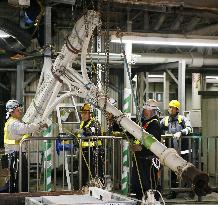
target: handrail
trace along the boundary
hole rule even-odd
[[[28,138],[22,139],[19,144],[19,175],[18,182],[19,182],[18,189],[20,193],[22,190],[22,152],[23,144],[32,141],[49,140],[55,141],[58,138],[54,137],[30,137]],[[78,139],[80,143],[84,140],[94,140],[98,139],[103,140],[111,139],[114,140],[114,139],[118,140],[122,140],[122,137],[110,136],[98,136],[84,137],[78,138],[75,136],[71,136],[69,137],[63,137],[59,138],[63,141],[66,140],[73,140]],[[80,160],[82,159],[80,155]],[[38,180],[38,176],[37,174],[37,178]],[[37,149],[38,151],[38,146]],[[28,164],[29,166],[29,163]]]

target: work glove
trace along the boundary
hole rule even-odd
[[[173,136],[173,138],[179,140],[182,134],[181,132],[176,132]]]
[[[58,155],[60,155],[61,147],[62,146],[61,141],[60,135],[58,135],[56,139],[56,151]]]
[[[58,135],[56,139],[56,151],[59,156],[60,154],[60,152],[64,150],[67,151],[71,151],[73,149],[74,145],[73,143],[71,144],[62,144],[60,135]]]

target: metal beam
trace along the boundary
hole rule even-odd
[[[218,10],[218,1],[216,0],[206,0],[208,1],[202,0],[191,0],[193,1],[187,0],[182,0],[184,1],[178,0],[112,0],[113,3],[117,3],[135,5],[146,5],[159,6],[178,7],[193,8],[197,9],[212,10]],[[102,0],[105,1],[109,1],[107,0]]]
[[[171,30],[175,31],[179,29],[182,22],[184,18],[184,16],[178,15],[177,17],[171,26]]]
[[[174,75],[170,70],[166,69],[166,71],[169,75],[175,82],[178,86],[178,81],[176,77]],[[177,63],[177,65],[178,65],[178,64]]]
[[[77,0],[50,0],[49,3],[58,3],[69,4],[74,5],[76,1]]]
[[[188,26],[187,24],[185,30],[188,31],[189,31],[193,30],[196,26],[201,20],[201,18],[199,17],[193,17],[189,23]]]
[[[4,84],[0,83],[0,87],[1,87],[6,90],[9,90]]]
[[[156,24],[154,28],[155,31],[159,30],[161,26],[164,22],[166,18],[166,14],[164,13],[162,13],[159,18],[159,19]]]
[[[197,29],[187,33],[189,35],[206,35],[210,36],[210,35],[218,33],[218,24],[215,24],[201,28]]]

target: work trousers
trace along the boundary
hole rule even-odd
[[[5,184],[7,184],[5,192],[13,193],[18,192],[19,182],[19,152],[15,151],[15,152],[8,154],[4,155],[2,158],[2,168],[8,168],[10,171],[10,176],[9,181]],[[28,168],[27,159],[25,153],[22,153],[22,192],[27,192],[28,190]]]
[[[82,151],[85,158],[85,161],[83,157],[82,158],[82,186],[88,185],[87,184],[87,182],[92,179],[91,176],[94,177],[92,178],[98,177],[103,180],[104,173],[103,172],[103,167],[104,159],[103,161],[104,156],[104,152],[103,148],[99,147],[98,148],[94,147],[90,147],[90,153],[88,146],[87,148],[83,148]],[[90,177],[90,173],[91,171],[91,175]],[[90,165],[89,163],[90,161]]]
[[[137,199],[141,200],[143,196],[143,192],[145,195],[146,193],[149,189],[159,190],[160,192],[160,187],[157,175],[158,171],[152,164],[152,159],[151,157],[147,158],[138,156],[136,154],[136,160],[135,162],[135,158],[133,156],[133,162],[131,178],[131,192],[135,193]],[[159,199],[159,195],[155,193],[155,197],[157,201]],[[137,161],[137,164],[136,166],[136,162]]]

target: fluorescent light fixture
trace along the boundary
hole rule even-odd
[[[176,46],[186,46],[205,47],[218,47],[218,39],[207,39],[201,38],[203,39],[193,38],[182,38],[164,37],[152,37],[134,36],[123,36],[122,39],[122,43],[142,44],[149,45],[157,45]],[[116,37],[117,36],[113,35],[111,37],[111,42],[117,43],[121,43],[121,39]]]
[[[2,30],[0,30],[0,38],[6,38],[10,37],[10,35],[4,31]]]
[[[217,79],[218,81],[218,76],[206,76],[206,79]]]

